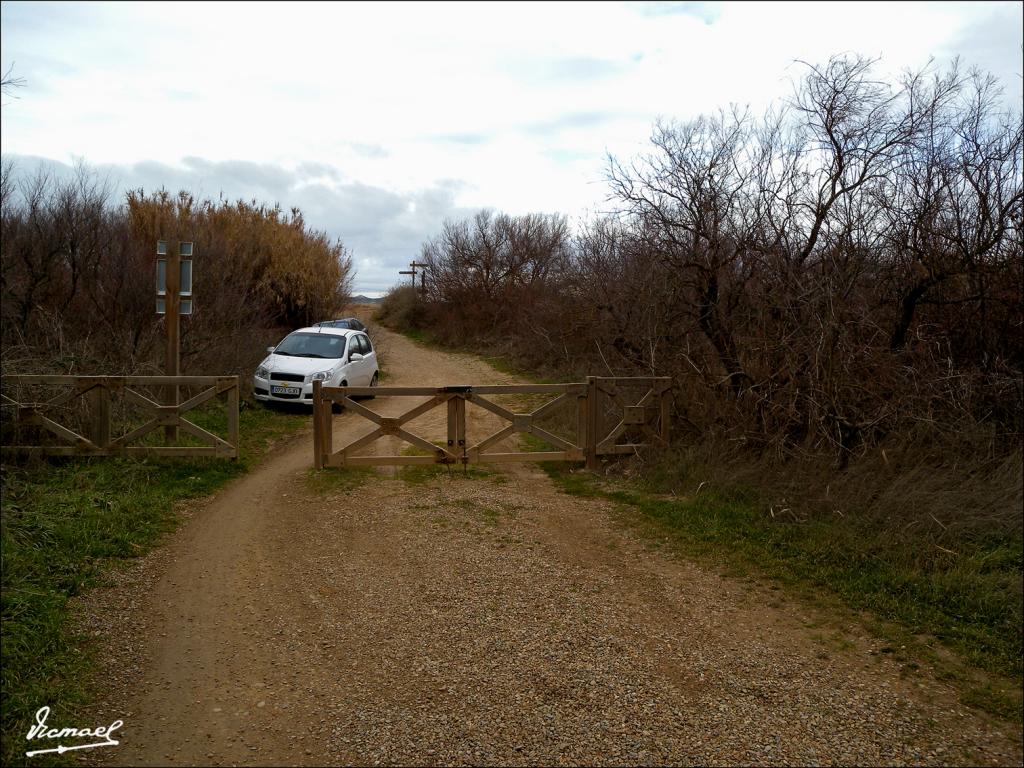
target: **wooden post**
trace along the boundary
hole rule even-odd
[[[456,437],[457,441],[457,445],[461,456],[461,460],[464,466],[468,464],[468,457],[466,451],[466,399],[460,396],[453,399],[456,403],[457,425]]]
[[[102,449],[110,446],[110,391],[103,383],[93,388],[91,393],[94,413],[93,417],[92,440],[96,446]]]
[[[312,390],[313,396],[313,437],[314,459],[314,468],[319,469],[324,469],[323,442],[324,442],[322,408],[323,410],[322,393],[322,381],[314,381]]]
[[[228,423],[228,441],[234,448],[233,460],[237,460],[240,456],[239,435],[239,377],[235,376],[235,386],[228,391],[228,396],[227,405],[228,411],[227,415]]]
[[[458,407],[457,402],[462,398],[455,397],[451,397],[447,402],[447,447],[449,452],[453,454],[457,452],[458,429]]]
[[[321,391],[321,415],[322,419],[321,432],[322,437],[321,448],[322,463],[323,467],[329,466],[330,458],[333,453],[333,426],[334,402],[333,398],[324,396]],[[344,400],[340,405],[344,410]]]
[[[595,376],[587,376],[587,419],[585,456],[587,470],[596,471],[599,467],[597,452],[598,430],[598,390]]]
[[[178,241],[170,241],[166,263],[165,320],[166,324],[166,342],[165,375],[175,377],[180,375],[180,254]],[[179,389],[177,383],[166,386],[165,399],[167,405],[177,406],[179,402]],[[166,425],[165,430],[165,438],[169,444],[176,444],[178,439],[178,425]]]
[[[589,443],[588,432],[588,420],[589,416],[588,407],[588,399],[586,393],[577,396],[578,405],[577,410],[576,445],[582,453],[585,460],[587,453],[587,447]]]

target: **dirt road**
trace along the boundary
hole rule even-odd
[[[956,704],[952,693],[923,675],[902,677],[894,660],[870,653],[882,644],[851,630],[837,643],[802,610],[747,582],[728,579],[665,554],[617,526],[608,503],[562,496],[532,465],[512,466],[481,476],[379,473],[357,488],[309,484],[313,445],[309,432],[285,446],[255,471],[192,511],[170,542],[121,576],[119,586],[95,592],[83,607],[83,622],[105,638],[107,690],[95,709],[97,723],[123,718],[122,744],[82,758],[94,763],[126,765],[539,764],[1021,763],[1020,730],[998,728]],[[513,383],[475,358],[427,350],[382,330],[378,342],[386,352],[390,385]],[[367,421],[347,413],[335,419],[335,445],[367,430]],[[412,430],[431,439],[444,436],[443,411],[437,410]],[[383,397],[369,407],[386,409]]]

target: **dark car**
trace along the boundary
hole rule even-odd
[[[365,325],[355,317],[318,322],[313,326],[316,327],[345,328],[360,331],[366,331]]]

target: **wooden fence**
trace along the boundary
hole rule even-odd
[[[22,453],[69,456],[106,456],[121,455],[201,457],[214,456],[236,459],[238,455],[239,380],[237,376],[92,376],[21,375],[0,377],[0,388],[18,391],[18,400],[0,393],[5,420],[9,411],[14,414],[3,430],[20,437],[21,427],[38,427],[64,442],[51,445],[2,445],[3,454]],[[227,439],[221,438],[185,418],[183,414],[219,396],[226,395],[227,421]],[[111,401],[114,396],[123,397],[123,404],[137,407],[144,414],[145,422],[114,436]],[[136,390],[141,387],[165,387],[169,386],[205,388],[178,405],[164,405]],[[162,427],[178,428],[206,445],[131,445]],[[40,386],[70,388],[45,402],[23,402],[22,392]],[[73,428],[59,422],[73,413],[72,402],[81,397],[88,399],[78,413],[86,415],[83,427]]]
[[[669,421],[668,396],[671,379],[658,377],[589,377],[586,383],[542,385],[521,385],[418,387],[326,387],[314,382],[314,465],[318,468],[338,466],[479,463],[554,460],[586,460],[588,468],[596,468],[600,455],[632,453],[647,445],[667,442]],[[333,445],[333,404],[375,423],[376,429],[336,450]],[[410,431],[408,423],[443,405],[447,411],[447,440],[440,446]],[[469,444],[466,433],[466,410],[468,403],[483,409],[508,422],[500,429]],[[422,455],[361,455],[357,453],[386,435],[396,438],[422,451]],[[488,450],[515,434],[531,434],[549,444],[555,450],[537,451],[492,452]],[[355,399],[368,397],[383,398],[416,398],[420,401],[399,415],[386,416]],[[564,438],[539,425],[541,419],[567,407],[574,413],[575,430],[572,438]],[[538,408],[526,413],[514,412],[494,401],[496,395],[556,396]],[[638,389],[644,393],[633,402],[625,392]]]

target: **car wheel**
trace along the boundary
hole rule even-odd
[[[369,387],[375,387],[379,386],[379,373],[375,371],[373,375]],[[370,395],[367,399],[374,399],[375,397],[374,395]]]

